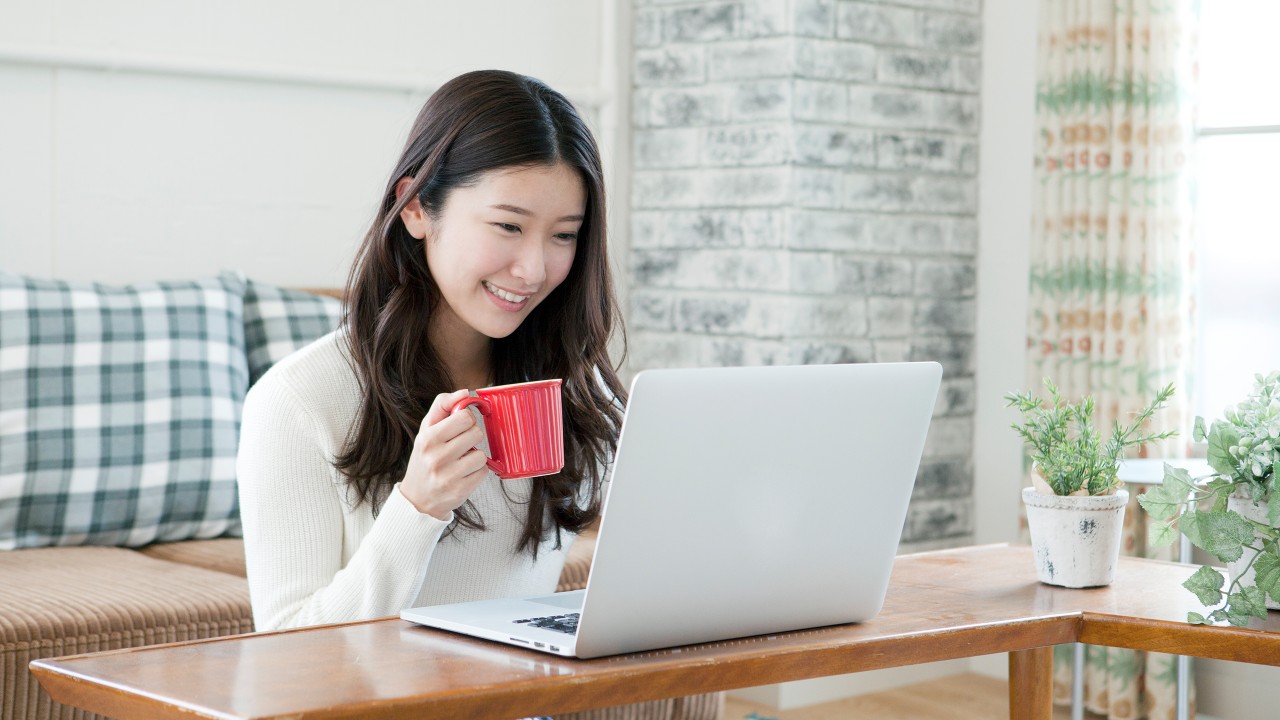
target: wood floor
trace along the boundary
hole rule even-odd
[[[830,703],[789,710],[780,710],[730,697],[726,701],[725,720],[996,720],[1008,717],[1008,685],[1003,681],[976,674],[964,674]],[[1071,718],[1067,708],[1056,708],[1055,720]]]

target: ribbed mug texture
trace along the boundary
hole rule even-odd
[[[475,392],[489,407],[482,406],[491,455],[489,465],[503,479],[516,479],[554,474],[563,468],[564,461],[561,398],[561,380],[556,379],[481,389]]]

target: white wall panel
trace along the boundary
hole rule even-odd
[[[54,40],[54,21],[55,3],[48,0],[3,0],[0,4],[0,42],[45,43]]]
[[[55,271],[59,277],[82,279],[107,277],[122,281],[166,276],[183,277],[235,267],[262,279],[285,284],[331,283],[340,281],[420,101],[393,93],[322,90],[278,85],[62,70],[56,109]]]
[[[440,2],[385,0],[366,2],[140,0],[32,2],[3,0],[0,11],[0,268],[35,274],[109,282],[190,277],[237,268],[256,278],[285,285],[340,285],[413,118],[430,89],[467,69],[507,68],[539,77],[577,99],[617,98],[616,62],[602,60],[603,5],[595,0]],[[601,127],[599,107],[584,107],[602,143],[610,144],[617,129]],[[335,82],[278,81],[305,74],[336,78]],[[417,85],[419,93],[377,86]],[[276,80],[249,80],[257,73]],[[356,87],[368,78],[375,88]],[[99,60],[109,67],[89,70]]]
[[[466,70],[487,67],[512,69],[564,85],[595,87],[598,80],[601,9],[600,0],[555,0],[551,2],[521,2],[509,0],[374,0],[367,2],[284,0],[222,0],[213,3],[206,0],[62,0],[57,3],[55,43],[62,46],[201,59],[219,58],[247,63],[309,68],[393,72],[416,75],[438,82]]]
[[[46,275],[53,272],[51,194],[53,183],[51,172],[52,142],[53,72],[45,69],[0,66],[0,268],[16,272]]]
[[[1030,231],[1034,127],[1037,6],[1020,0],[987,0],[983,6],[983,32],[981,127],[979,142],[979,220],[980,232],[977,272],[975,374],[976,386],[974,450],[975,543],[1017,542],[1021,479],[1021,442],[1009,426],[1012,418],[1002,399],[1005,393],[1024,388],[1029,252],[1027,239]],[[1002,678],[1007,676],[1007,654],[981,656],[970,661],[973,671]]]

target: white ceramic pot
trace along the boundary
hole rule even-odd
[[[1248,519],[1269,526],[1266,503],[1258,504],[1243,496],[1234,494],[1228,498],[1228,510],[1238,513]],[[1232,583],[1247,566],[1248,568],[1241,579],[1243,584],[1250,585],[1256,584],[1256,571],[1248,565],[1257,553],[1249,548],[1244,548],[1242,557],[1238,560],[1228,564],[1229,578]],[[1280,610],[1280,602],[1273,600],[1269,594],[1266,600],[1267,609]]]
[[[1111,495],[1089,496],[1061,496],[1037,492],[1035,488],[1029,487],[1022,490],[1035,560],[1038,580],[1047,584],[1072,588],[1108,586],[1114,579],[1122,538],[1124,513],[1130,493],[1122,489]]]

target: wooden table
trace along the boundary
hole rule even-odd
[[[885,607],[873,621],[585,661],[564,659],[415,626],[396,618],[114,651],[32,662],[31,670],[56,701],[107,715],[132,718],[338,718],[516,718],[1009,651],[1011,719],[1050,718],[1052,645],[1075,642],[1280,666],[1280,612],[1253,629],[1187,625],[1186,611],[1202,609],[1180,584],[1191,572],[1183,565],[1123,557],[1115,583],[1105,589],[1067,590],[1037,583],[1029,547],[994,545],[908,555],[897,559]]]

